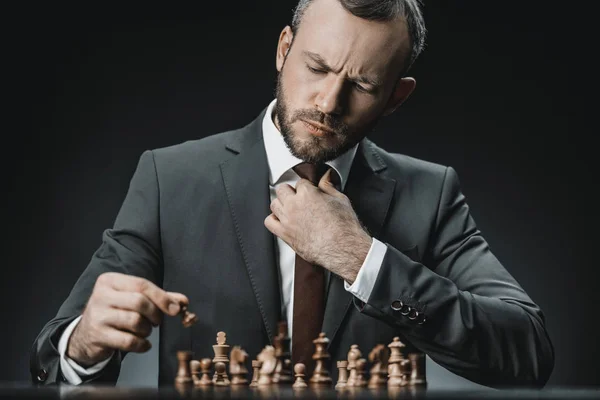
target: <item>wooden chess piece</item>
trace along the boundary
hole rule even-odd
[[[226,370],[223,372],[223,376],[219,377],[216,368],[218,363],[222,363],[226,366],[229,361],[228,357],[230,346],[226,344],[226,333],[221,331],[217,333],[217,344],[212,346],[215,356],[212,361],[215,365],[215,373],[213,377],[213,382],[216,386],[217,380],[221,379],[221,381],[227,385],[231,384],[230,383]]]
[[[195,387],[196,386],[197,386],[200,380],[200,370],[201,366],[200,361],[196,360],[191,360],[190,362],[190,366],[192,381]]]
[[[370,377],[368,385],[369,388],[378,388],[386,385],[387,381],[387,368],[389,356],[389,350],[386,346],[382,344],[378,344],[373,348],[368,357],[370,362],[372,363],[372,367],[370,370]]]
[[[398,387],[406,385],[406,374],[405,369],[406,363],[401,351],[401,349],[406,346],[401,342],[399,337],[394,337],[392,342],[387,346],[391,350],[388,362],[388,387]]]
[[[178,369],[175,381],[175,384],[181,385],[184,384],[192,384],[192,379],[190,367],[190,363],[193,355],[191,351],[177,351]]]
[[[346,360],[340,360],[342,361],[337,361],[336,365],[338,369],[338,380],[335,389],[340,389],[345,388],[347,383],[348,377],[348,361]]]
[[[210,377],[210,369],[212,365],[212,362],[210,358],[203,358],[200,362],[200,366],[202,375],[196,386],[209,386],[213,385],[212,379]]]
[[[409,385],[427,385],[425,368],[426,366],[425,353],[409,353],[408,357],[410,361],[410,374]]]
[[[275,349],[272,345],[268,345],[258,354],[257,359],[262,362],[259,374],[258,383],[259,386],[263,386],[272,384],[272,377],[276,368],[277,364],[277,359],[275,356]]]
[[[357,373],[356,368],[356,361],[363,356],[359,349],[358,345],[354,344],[350,348],[347,358],[348,364],[347,368],[349,372],[349,374],[346,385],[348,387],[352,387],[355,385]]]
[[[308,386],[304,378],[305,378],[305,365],[302,363],[298,363],[294,366],[295,378],[296,378],[294,383],[293,383],[292,387],[296,389],[300,388],[304,388],[308,387]]]
[[[278,324],[278,334],[274,339],[275,355],[277,359],[277,365],[272,380],[273,383],[292,383],[294,380],[292,376],[291,363],[290,340],[288,333],[287,322],[283,321]]]
[[[230,373],[232,377],[231,382],[232,385],[244,385],[248,383],[248,381],[246,377],[248,373],[246,366],[245,366],[248,355],[246,351],[239,346],[234,346],[231,351],[230,358]]]
[[[360,359],[356,361],[356,379],[353,386],[356,387],[366,387],[368,382],[367,381],[365,376],[366,370],[366,359],[362,358],[360,358]]]
[[[326,350],[327,344],[329,343],[329,339],[326,337],[324,332],[321,332],[318,338],[314,339],[313,342],[316,348],[315,352],[312,357],[316,362],[316,365],[312,376],[309,383],[317,385],[322,385],[331,384],[332,380],[330,376],[327,368],[327,364],[330,357]]]
[[[226,367],[226,363],[220,361],[215,363],[215,376],[213,379],[213,384],[216,386],[230,386],[231,382],[227,379]]]
[[[190,327],[197,322],[198,318],[197,317],[194,313],[189,312],[188,307],[188,306],[184,304],[180,304],[180,313],[179,313],[182,319],[182,324],[185,328],[189,328]]]
[[[262,361],[258,360],[252,360],[253,376],[251,382],[249,386],[254,387],[258,386],[259,375],[260,373],[260,369],[262,365]]]

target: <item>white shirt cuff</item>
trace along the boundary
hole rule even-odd
[[[73,385],[79,385],[83,382],[81,378],[94,374],[102,370],[108,363],[114,354],[114,352],[107,359],[96,364],[88,368],[83,368],[73,360],[66,356],[68,342],[71,335],[81,318],[80,316],[70,323],[63,333],[59,341],[58,348],[60,356],[60,365],[62,373],[67,382]]]
[[[356,279],[352,285],[350,285],[344,280],[344,288],[364,303],[367,303],[373,289],[384,258],[387,251],[387,246],[381,242],[374,238],[373,237],[373,242],[364,262],[357,275]]]

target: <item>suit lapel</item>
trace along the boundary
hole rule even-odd
[[[349,198],[359,218],[373,237],[379,237],[391,204],[396,184],[395,180],[383,176],[378,173],[387,167],[377,152],[374,145],[366,139],[361,142],[349,175],[349,179],[344,192]],[[344,281],[336,275],[331,275],[323,325],[323,330],[330,340],[331,345],[352,303],[352,295],[344,287]]]
[[[281,305],[278,274],[275,259],[275,239],[264,225],[264,219],[270,214],[269,175],[266,154],[262,137],[262,120],[265,115],[264,111],[256,120],[236,133],[232,142],[226,147],[238,155],[221,164],[222,177],[237,237],[250,280],[269,340],[272,342],[276,331],[277,322],[280,317]]]

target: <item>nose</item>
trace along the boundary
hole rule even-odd
[[[315,99],[315,105],[322,113],[340,115],[343,110],[343,96],[344,82],[343,78],[338,77],[333,74],[324,80],[322,87]]]

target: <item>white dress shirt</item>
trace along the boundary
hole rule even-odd
[[[262,124],[264,142],[269,168],[269,184],[271,202],[276,196],[275,192],[277,185],[288,184],[294,187],[300,178],[292,168],[304,161],[291,154],[285,143],[281,134],[273,122],[273,110],[276,100],[273,100],[269,105]],[[352,285],[344,282],[345,289],[364,303],[368,301],[387,250],[386,245],[374,238],[371,247],[364,262],[359,271],[355,281]],[[287,319],[289,336],[292,337],[295,253],[282,239],[277,238],[277,257],[281,280],[282,310]],[[82,378],[101,371],[108,363],[112,356],[105,360],[87,369],[80,366],[74,361],[66,356],[66,350],[69,338],[71,334],[81,317],[77,317],[66,329],[60,339],[58,349],[61,358],[60,364],[63,375],[68,382],[74,385],[82,384]],[[359,145],[357,145],[339,157],[327,163],[337,172],[340,178],[340,186],[338,190],[343,191],[347,182],[350,169]]]

